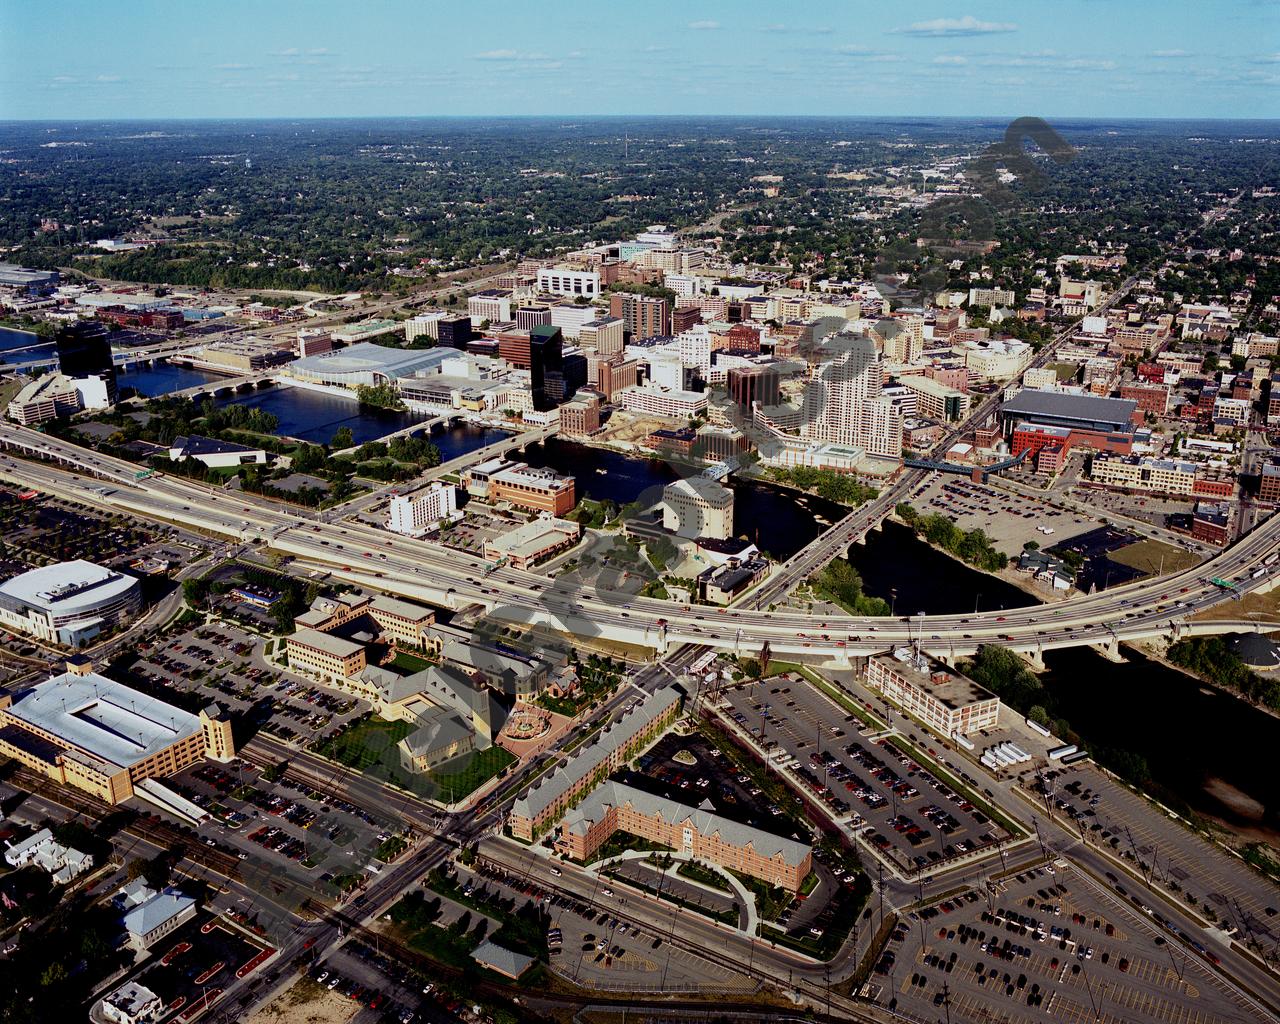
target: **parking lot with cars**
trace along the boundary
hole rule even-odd
[[[214,1004],[223,991],[238,978],[252,973],[275,954],[275,950],[214,917],[201,913],[162,940],[151,950],[152,957],[135,980],[155,992],[164,1002],[167,1014],[174,1014],[174,1020],[191,1019],[198,1015],[202,1006]]]
[[[377,868],[380,854],[395,848],[389,842],[401,833],[401,826],[388,815],[377,815],[337,797],[285,778],[272,780],[251,763],[238,759],[229,766],[206,763],[191,767],[166,781],[170,786],[210,812],[214,819],[200,830],[205,842],[234,850],[241,861],[240,880],[282,902],[300,902],[310,890],[322,897],[336,898],[360,879],[371,863]]]
[[[215,700],[232,713],[281,738],[309,740],[312,736],[339,727],[368,709],[356,699],[331,691],[281,671],[265,658],[266,648],[284,641],[266,639],[239,626],[220,620],[213,620],[168,634],[162,640],[140,644],[134,656],[112,669],[124,682],[145,684],[144,689],[191,695],[205,701]]]
[[[459,867],[459,878],[477,889],[484,885],[501,897],[536,900],[544,906],[552,922],[547,944],[552,970],[582,985],[602,989],[693,992],[705,988],[753,991],[754,982],[671,945],[668,937],[619,920],[613,907],[622,907],[630,899],[642,898],[616,891],[601,879],[593,899],[587,900],[547,890],[529,880],[481,863],[472,871]]]
[[[1038,1021],[1115,1021],[1179,1024],[1256,1020],[1256,1010],[1219,981],[1205,964],[1157,932],[1139,912],[1107,895],[1100,887],[1058,862],[1019,873],[901,917],[873,969],[866,993],[882,1005],[920,1019],[940,1019],[944,1013],[956,1021],[1000,1021],[1010,1024]]]
[[[920,512],[944,514],[964,530],[981,529],[1000,547],[1019,547],[1032,539],[1045,547],[1096,528],[1098,523],[1081,515],[1048,506],[1044,503],[986,485],[974,483],[958,477],[938,475],[913,493],[912,502]]]
[[[395,1021],[399,1024],[447,1024],[460,1020],[459,1012],[464,1010],[464,1002],[436,983],[420,978],[375,944],[357,940],[347,943],[311,969],[308,975],[314,983],[350,1001],[357,1009],[349,1024],[372,1024],[376,1022]]]
[[[999,825],[929,770],[897,749],[802,678],[787,674],[759,683],[728,689],[724,694],[730,716],[759,741],[776,770],[791,775],[906,873],[922,871],[949,860],[995,844],[1005,834]]]
[[[1055,768],[1027,780],[1032,794],[1079,833],[1083,841],[1109,849],[1133,870],[1213,921],[1222,942],[1233,939],[1274,964],[1280,964],[1280,901],[1275,888],[1243,862],[1207,842],[1136,793],[1119,784],[1091,764]]]

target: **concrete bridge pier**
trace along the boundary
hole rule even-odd
[[[1038,647],[1033,651],[1018,652],[1030,666],[1037,673],[1046,671],[1046,665],[1043,658],[1043,649]]]
[[[1121,665],[1127,661],[1120,650],[1120,643],[1117,637],[1113,636],[1104,643],[1091,645],[1108,660]]]
[[[658,655],[665,656],[668,652],[669,646],[666,627],[665,623],[655,628],[646,626],[645,633],[645,645],[653,648]]]

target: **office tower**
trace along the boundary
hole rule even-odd
[[[472,336],[472,324],[469,316],[458,316],[450,318],[441,319],[438,324],[438,343],[440,347],[451,347],[461,350],[465,349]]]
[[[61,374],[73,378],[101,377],[105,382],[109,401],[114,402],[116,393],[116,374],[110,342],[111,330],[106,324],[96,321],[81,321],[61,328],[56,335],[55,343]]]
[[[560,379],[563,371],[562,334],[559,328],[541,324],[530,331],[530,359],[531,391],[535,410],[546,411],[556,406],[548,392],[548,374],[554,374]],[[564,396],[561,384],[551,390],[561,392],[561,401]],[[583,384],[586,376],[584,365],[583,370]]]
[[[745,412],[749,412],[753,403],[758,402],[765,407],[780,404],[780,377],[777,367],[771,364],[729,368],[727,372],[728,393],[733,402]]]
[[[666,299],[628,293],[614,292],[610,299],[610,316],[619,317],[623,320],[626,333],[630,339],[641,339],[668,335],[669,331],[668,303]]]

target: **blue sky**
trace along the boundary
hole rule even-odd
[[[1276,0],[1046,0],[896,3],[697,0],[440,2],[433,0],[115,0],[0,0],[0,119],[549,114],[1017,115],[1111,117],[1280,117],[1280,2]]]

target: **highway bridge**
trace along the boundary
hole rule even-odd
[[[0,459],[0,476],[71,499],[242,541],[259,541],[349,582],[446,607],[483,606],[495,620],[541,625],[564,634],[606,638],[651,647],[660,652],[688,642],[744,655],[757,653],[767,641],[774,655],[803,655],[842,660],[913,642],[944,660],[973,652],[982,644],[1002,644],[1036,659],[1045,651],[1089,644],[1115,654],[1122,641],[1232,630],[1245,625],[1234,611],[1234,594],[1210,582],[1213,577],[1231,581],[1242,593],[1271,585],[1269,573],[1253,576],[1271,554],[1280,550],[1280,516],[1272,519],[1202,565],[1160,578],[1138,581],[1051,605],[976,614],[887,617],[821,616],[759,608],[717,609],[635,596],[618,579],[578,588],[510,567],[491,569],[478,557],[348,520],[328,523],[250,496],[214,490],[202,484],[161,474],[136,482],[136,467],[25,428],[0,426],[0,446],[52,459],[57,465]],[[853,512],[812,545],[814,560],[855,541],[887,508],[873,504]],[[1193,616],[1223,604],[1229,610],[1214,623]],[[799,556],[779,569],[789,575],[805,571]]]

